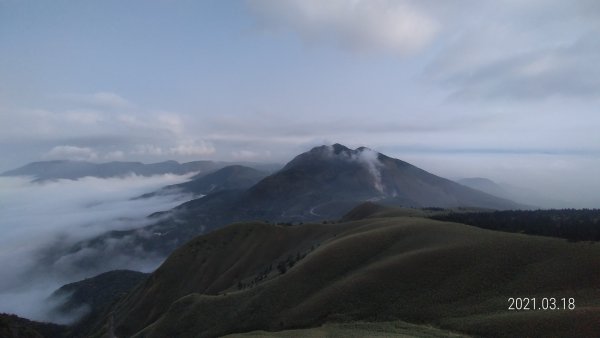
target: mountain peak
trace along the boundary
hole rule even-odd
[[[352,200],[354,202],[386,200],[391,203],[405,206],[420,207],[434,206],[439,207],[471,206],[503,209],[516,207],[515,203],[473,190],[427,172],[403,161],[389,157],[366,147],[351,149],[339,143],[319,146],[297,156],[278,173],[259,183],[251,190],[261,196],[269,196],[279,201],[283,201],[291,190],[295,195],[307,199],[301,202],[307,204],[314,213],[321,214],[328,201]]]
[[[349,148],[341,144],[337,143],[335,143],[332,147],[334,154],[338,154],[342,152],[351,152],[353,151]]]
[[[312,148],[308,153],[322,153],[338,155],[342,154],[347,155],[356,155],[364,151],[372,151],[370,148],[362,146],[355,149],[354,150],[340,143],[336,143],[332,145],[323,145]]]
[[[309,152],[310,153],[318,153],[335,154],[337,155],[341,153],[349,153],[354,151],[342,144],[336,143],[332,145],[323,145],[312,148]]]

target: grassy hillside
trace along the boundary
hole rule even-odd
[[[271,337],[294,338],[298,337],[313,338],[327,337],[330,338],[351,338],[374,337],[391,337],[408,338],[412,337],[429,338],[451,338],[468,337],[465,335],[456,333],[445,330],[441,330],[430,326],[412,324],[400,321],[394,321],[392,322],[364,322],[342,323],[328,323],[315,328],[289,330],[273,332],[263,331],[254,331],[245,333],[233,334],[224,337],[229,338],[260,337]]]
[[[326,226],[314,224],[292,227],[258,223],[238,223],[196,238],[183,247],[175,251],[161,267],[142,285],[120,305],[116,317],[126,319],[122,328],[126,330],[128,335],[153,322],[177,299],[192,293],[216,295],[227,290],[237,290],[240,283],[249,284],[266,274],[265,280],[279,275],[278,264],[298,255],[308,253],[326,240],[348,229],[346,225],[332,225]]]
[[[5,338],[59,338],[68,337],[67,332],[67,327],[65,326],[49,323],[36,322],[10,314],[0,313],[0,337]]]
[[[137,285],[147,278],[148,274],[135,271],[125,270],[114,270],[76,282],[64,285],[53,293],[49,298],[52,302],[57,304],[54,311],[63,315],[74,318],[79,317],[75,323],[69,327],[68,333],[64,336],[73,337],[86,337],[90,331],[94,330],[94,325],[107,315],[109,308],[114,305],[117,300],[123,297]]]
[[[558,332],[565,335],[594,336],[600,334],[600,244],[570,243],[564,240],[490,231],[460,224],[436,221],[417,217],[368,218],[344,223],[285,227],[258,223],[236,224],[193,240],[178,250],[143,284],[113,311],[117,336],[162,337],[187,337],[212,336],[259,330],[274,331],[314,327],[333,322],[371,321],[375,322],[400,320],[485,336],[547,336]],[[513,312],[507,310],[509,297],[575,297],[577,310]],[[282,274],[274,269],[265,274],[269,265],[275,265],[294,255],[300,258]],[[250,287],[236,288],[240,281],[248,282]]]

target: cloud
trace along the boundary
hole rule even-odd
[[[234,159],[243,160],[252,160],[269,158],[271,156],[271,152],[269,150],[261,151],[256,151],[252,150],[242,149],[242,150],[231,151],[232,156]]]
[[[97,153],[90,148],[85,147],[81,147],[66,145],[53,147],[50,151],[43,155],[43,159],[65,159],[77,161],[94,161],[99,158]]]
[[[588,0],[562,1],[522,1],[504,0],[492,3],[486,2],[470,3],[470,15],[449,15],[444,18],[444,42],[427,67],[423,77],[432,83],[450,91],[450,98],[471,101],[502,100],[514,102],[536,102],[547,99],[599,99],[598,89],[599,84],[600,66],[596,61],[600,55],[600,45],[596,43],[600,30],[600,8],[597,3]]]
[[[390,0],[330,0],[326,1],[314,0],[248,0],[249,4],[254,11],[270,25],[290,29],[302,35],[305,39],[332,42],[342,47],[359,51],[389,51],[400,54],[409,54],[420,50],[431,43],[439,29],[437,21],[420,7],[416,1]]]
[[[539,204],[545,207],[554,207],[597,208],[600,204],[600,181],[597,174],[597,169],[600,165],[600,155],[577,155],[530,153],[502,153],[476,152],[463,154],[436,152],[429,153],[421,152],[407,153],[403,154],[402,159],[427,170],[435,174],[450,178],[479,177],[485,172],[485,177],[500,183],[507,183],[512,186],[533,191],[547,199],[553,199],[565,202],[549,205]],[[536,205],[536,201],[529,200],[528,203]]]
[[[185,156],[203,156],[210,155],[215,153],[215,148],[210,142],[202,141],[188,140],[190,141],[184,141],[176,146],[169,149],[169,153],[171,154]]]
[[[600,67],[593,61],[600,58],[600,47],[594,48],[595,37],[587,37],[571,44],[553,48],[549,48],[521,54],[508,56],[501,60],[473,68],[470,72],[452,71],[440,79],[444,85],[455,88],[452,97],[460,99],[478,100],[501,99],[524,100],[529,101],[550,98],[586,98],[595,99],[600,98],[600,93],[597,89],[600,85]]]
[[[152,271],[165,258],[144,252],[142,248],[134,248],[127,238],[109,243],[112,247],[125,245],[140,254],[133,256],[115,254],[109,246],[101,253],[98,248],[86,248],[63,256],[55,257],[49,253],[63,252],[74,244],[112,230],[126,230],[150,224],[146,216],[157,211],[167,210],[187,200],[190,196],[184,195],[157,196],[147,199],[130,199],[145,193],[155,191],[163,186],[186,181],[190,176],[161,175],[149,177],[134,176],[104,179],[89,177],[77,180],[60,180],[42,183],[31,183],[26,178],[0,177],[0,212],[2,216],[0,220],[0,266],[0,312],[14,313],[38,320],[56,320],[47,311],[51,307],[43,301],[53,291],[64,284],[95,275],[116,268]],[[80,264],[91,255],[104,257],[100,265]]]
[[[121,160],[125,158],[125,154],[123,151],[117,150],[115,151],[111,151],[107,153],[103,156],[103,159],[108,160]]]
[[[134,149],[131,152],[131,154],[136,155],[145,155],[158,156],[162,156],[166,155],[166,153],[163,149],[162,147],[150,144],[143,144],[139,145],[136,145]]]
[[[99,108],[119,110],[127,110],[135,108],[135,104],[115,93],[111,92],[94,92],[96,93],[84,94],[75,94],[73,93],[69,94],[57,95],[56,98],[71,101],[75,104],[87,106],[93,108]]]
[[[174,146],[166,148],[164,147],[151,144],[146,144],[136,145],[130,154],[137,155],[167,156],[182,156],[186,157],[195,156],[207,156],[215,153],[215,149],[211,142],[199,140],[188,140],[186,141],[182,141]]]
[[[126,105],[120,96],[110,93],[96,93],[87,95],[82,94],[69,99],[58,100],[61,104],[50,109],[27,109],[23,108],[12,111],[0,106],[0,146],[14,143],[22,147],[25,142],[32,148],[42,149],[30,161],[43,159],[102,160],[118,160],[133,155],[139,156],[134,160],[151,161],[171,159],[183,161],[213,154],[217,151],[210,141],[197,136],[197,131],[191,129],[190,116],[174,112],[160,111],[139,107],[132,103]],[[128,109],[111,109],[128,106]],[[94,102],[106,104],[90,104]],[[22,164],[17,162],[14,166]]]

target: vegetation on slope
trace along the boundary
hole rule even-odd
[[[148,274],[135,271],[125,270],[113,270],[99,275],[76,282],[64,285],[53,293],[49,298],[52,301],[57,304],[55,311],[63,315],[77,318],[76,322],[68,328],[68,337],[86,337],[91,331],[95,329],[94,325],[107,315],[107,311],[114,305],[116,301],[123,297],[137,285],[147,278]]]
[[[270,337],[293,338],[299,337],[312,338],[328,337],[329,338],[351,338],[374,337],[387,337],[410,338],[414,337],[425,338],[451,338],[468,337],[464,335],[424,325],[417,325],[399,321],[391,322],[364,322],[342,323],[328,323],[315,328],[288,330],[274,332],[264,331],[254,331],[245,333],[233,334],[224,337],[229,338],[260,337]]]
[[[573,241],[600,241],[600,209],[553,209],[551,210],[516,210],[485,212],[460,212],[442,213],[432,216],[433,219],[462,223],[493,230],[564,238]]]
[[[368,218],[346,223],[284,227],[259,223],[237,224],[195,239],[175,252],[149,279],[118,305],[113,312],[117,336],[162,337],[170,336],[185,337],[213,336],[258,330],[274,331],[315,327],[331,322],[378,321],[401,320],[486,336],[542,336],[558,332],[590,337],[600,333],[600,279],[599,244],[572,243],[556,239],[490,231],[460,224],[442,222],[416,217]],[[576,310],[517,312],[507,310],[509,297],[572,297],[576,299]],[[314,241],[322,244],[282,274],[275,273],[251,287],[237,290],[239,280],[259,273],[266,267],[296,251],[306,250]],[[574,326],[575,320],[586,325]]]
[[[10,314],[0,313],[0,337],[5,338],[59,338],[66,337],[67,327],[50,323],[42,323],[33,321]]]

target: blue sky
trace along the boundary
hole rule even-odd
[[[149,1],[36,1],[0,0],[0,137],[1,171],[37,160],[64,158],[98,161],[119,160],[145,161],[210,159],[283,162],[316,144],[339,142],[355,147],[366,145],[448,177],[484,176],[561,195],[588,207],[600,201],[594,197],[600,186],[594,166],[600,164],[600,104],[600,44],[600,6],[596,0],[557,1],[526,0],[478,1],[345,0]]]

